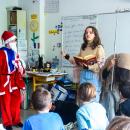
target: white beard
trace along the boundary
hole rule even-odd
[[[9,45],[11,49],[17,53],[17,49],[16,42],[10,42]]]

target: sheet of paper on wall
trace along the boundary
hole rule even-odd
[[[44,9],[45,13],[55,13],[59,12],[59,0],[45,0],[45,8]]]
[[[27,40],[21,40],[23,39],[19,40],[18,41],[18,50],[27,50]]]
[[[17,37],[19,40],[25,40],[26,38],[26,30],[24,29],[20,29],[20,30]]]
[[[28,49],[28,63],[30,67],[36,67],[37,64],[35,63],[38,62],[39,54],[39,49],[32,49],[31,44]]]
[[[26,50],[22,50],[17,52],[19,53],[21,60],[22,58],[25,62],[26,64],[28,60],[27,51]]]
[[[32,51],[32,56],[35,62],[38,61],[39,53],[39,49],[35,49],[33,50]]]

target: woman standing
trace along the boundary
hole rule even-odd
[[[78,56],[83,57],[91,55],[95,55],[95,56],[97,60],[97,62],[93,64],[88,64],[87,66],[85,65],[77,65],[80,66],[80,84],[85,82],[89,82],[93,84],[95,87],[96,85],[96,93],[97,91],[96,97],[96,101],[100,101],[99,100],[101,89],[101,85],[99,77],[100,77],[99,74],[101,68],[104,64],[105,60],[105,55],[103,47],[101,43],[101,42],[98,32],[96,28],[92,26],[88,26],[85,30],[83,37],[83,41],[84,41],[82,45],[81,46],[80,52],[79,52]],[[69,56],[69,54],[67,54],[63,53],[64,58],[68,60],[70,63],[75,64],[76,64],[74,58]]]

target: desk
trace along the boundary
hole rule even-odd
[[[50,85],[53,85],[55,83],[55,79],[59,77],[61,77],[67,74],[68,73],[55,72],[57,73],[45,72],[38,72],[26,71],[27,74],[33,78],[33,83],[32,88],[33,86],[33,91],[37,90],[36,89],[36,86],[41,85],[44,83],[46,83]]]

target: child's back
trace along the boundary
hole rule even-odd
[[[77,95],[79,104],[81,104],[79,109],[78,110],[76,114],[77,120],[77,122],[79,130],[85,130],[89,129],[96,130],[105,130],[108,124],[109,123],[106,115],[106,111],[104,107],[100,104],[96,102],[94,102],[94,98],[96,97],[96,90],[95,88],[92,84],[88,83],[84,83],[82,84],[81,84],[78,90],[78,94]]]
[[[54,130],[52,129],[57,130],[64,130],[63,128],[63,124],[61,119],[59,115],[57,113],[51,112],[47,112],[49,113],[42,113],[34,115],[28,118],[25,123],[23,129],[26,130]]]
[[[77,119],[79,123],[79,121],[81,122],[79,127],[82,129],[83,128],[87,128],[88,126],[89,125],[85,122],[91,123],[90,124],[89,128],[90,126],[92,130],[105,130],[105,129],[108,124],[108,120],[106,116],[106,112],[104,108],[101,104],[94,102],[89,102],[87,103],[86,103],[80,107],[80,108],[77,112],[77,114],[76,114],[78,118]]]

